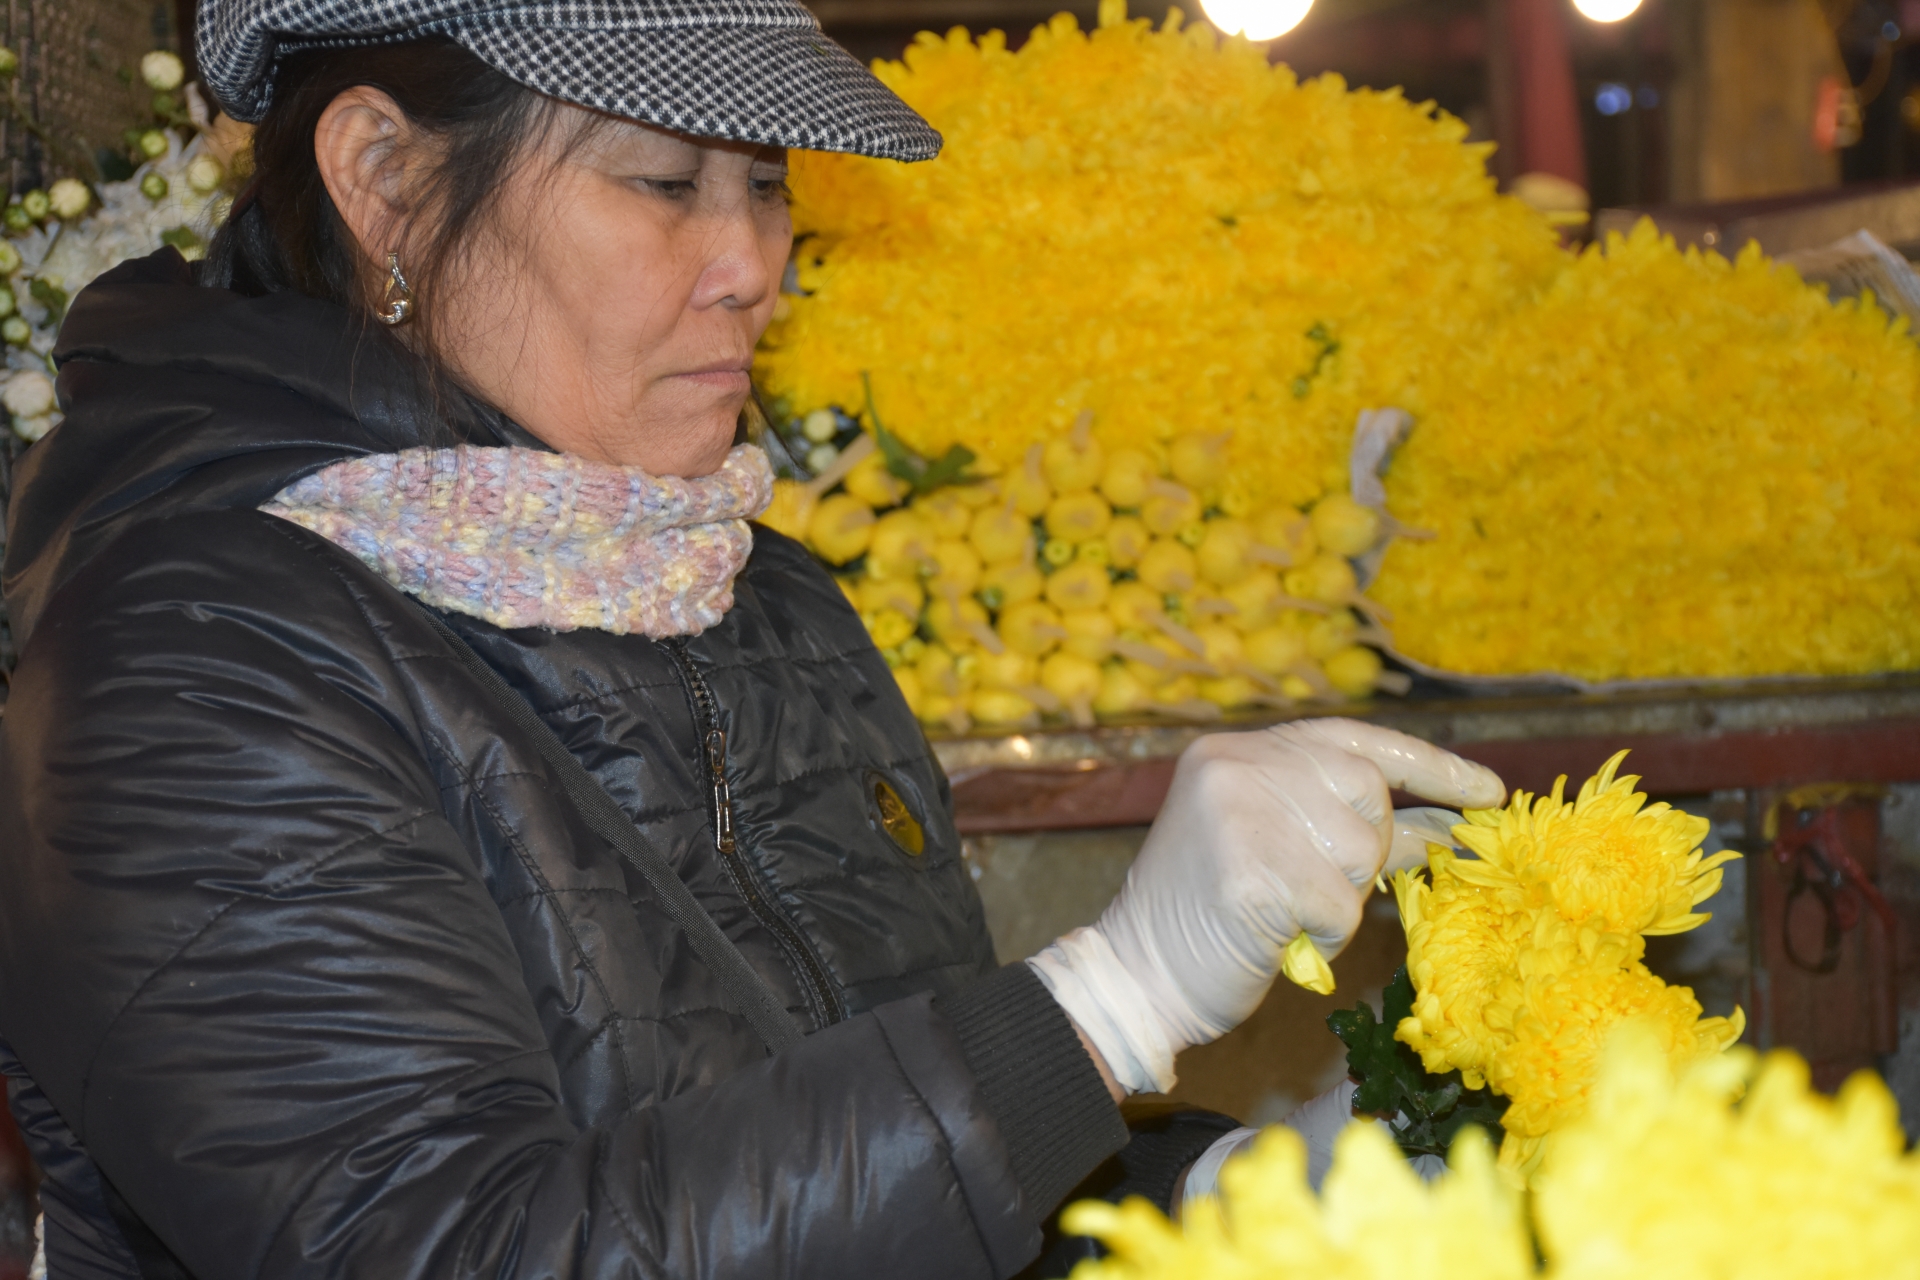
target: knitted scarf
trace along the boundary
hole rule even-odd
[[[313,531],[351,553],[400,589],[435,607],[474,616],[504,628],[590,629],[658,637],[696,634],[717,623],[733,604],[732,583],[752,549],[748,521],[770,501],[772,478],[766,455],[755,446],[735,446],[718,472],[696,479],[651,476],[639,469],[530,449],[462,446],[370,455],[332,465],[287,487],[260,509]]]

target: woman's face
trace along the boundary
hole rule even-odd
[[[782,150],[685,136],[637,123],[605,120],[580,135],[588,113],[570,107],[550,136],[508,179],[489,225],[421,305],[442,308],[431,328],[442,355],[470,388],[555,449],[664,475],[699,476],[719,468],[750,390],[749,372],[755,344],[771,318],[792,240]],[[324,115],[316,139],[330,190],[383,276],[386,252],[376,235],[362,234],[326,165],[328,118]],[[360,134],[379,125],[362,117],[336,126]],[[358,94],[390,102],[373,90],[353,90],[338,99],[327,115]],[[365,167],[369,173],[392,171],[383,163]],[[404,145],[385,160],[404,157]]]

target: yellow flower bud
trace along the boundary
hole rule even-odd
[[[996,611],[1002,611],[1041,598],[1045,588],[1045,578],[1034,566],[1024,563],[1002,563],[988,566],[982,573],[979,592]]]
[[[1358,594],[1357,583],[1352,567],[1343,557],[1323,553],[1297,568],[1288,571],[1283,580],[1287,593],[1297,598],[1335,604],[1346,604]]]
[[[888,573],[916,573],[923,564],[933,560],[933,552],[937,539],[931,526],[912,509],[893,510],[879,517],[873,528],[868,553],[871,558],[884,564]]]
[[[1009,648],[999,654],[981,654],[974,672],[977,687],[1022,690],[1037,680],[1038,662],[1033,655]]]
[[[1241,675],[1231,675],[1215,678],[1198,680],[1197,693],[1200,698],[1226,710],[1241,708],[1251,703],[1260,691],[1249,678]]]
[[[1158,538],[1148,547],[1139,562],[1138,575],[1140,582],[1163,594],[1189,590],[1197,583],[1198,569],[1194,552],[1174,539]]]
[[[1058,612],[1051,606],[1039,600],[1030,600],[1003,610],[999,621],[998,634],[1008,648],[1036,656],[1044,655],[1054,649],[1067,634],[1061,625]]]
[[[1111,663],[1101,668],[1101,685],[1093,703],[1093,709],[1097,715],[1104,717],[1119,717],[1139,713],[1151,700],[1151,690],[1125,664]]]
[[[1309,517],[1289,507],[1277,506],[1255,517],[1253,522],[1256,539],[1260,544],[1288,554],[1295,565],[1303,564],[1317,553],[1318,546]]]
[[[878,579],[870,576],[861,580],[858,586],[858,598],[863,612],[893,611],[911,618],[918,618],[927,596],[918,580],[911,578],[894,578]]]
[[[967,536],[974,513],[961,501],[958,488],[945,487],[916,499],[910,508],[928,523],[939,538],[963,539]]]
[[[850,470],[843,482],[846,492],[871,507],[882,508],[896,505],[907,496],[910,486],[904,481],[887,471],[884,458],[877,450],[865,457]]]
[[[1118,516],[1109,524],[1104,540],[1107,551],[1107,560],[1115,569],[1133,569],[1152,540],[1152,532],[1140,518],[1133,516]]]
[[[1042,516],[1052,500],[1053,494],[1041,470],[1040,459],[1043,446],[1035,445],[1029,452],[1023,466],[1014,470],[1003,479],[1002,488],[1017,513],[1030,519]]]
[[[1359,556],[1370,550],[1379,540],[1381,525],[1379,514],[1343,493],[1331,493],[1316,503],[1311,514],[1311,524],[1315,536],[1322,550],[1337,556],[1348,557]]]
[[[988,624],[988,613],[977,601],[964,597],[948,597],[936,596],[928,602],[925,612],[926,623],[934,636],[951,649],[968,649],[977,642],[975,628],[986,629]]]
[[[1284,594],[1279,575],[1272,569],[1261,568],[1253,571],[1222,591],[1222,597],[1235,606],[1236,612],[1227,616],[1231,624],[1246,632],[1259,629],[1271,623],[1277,614],[1276,600]]]
[[[1089,490],[1061,494],[1051,502],[1045,514],[1044,522],[1047,533],[1053,538],[1079,543],[1099,538],[1106,532],[1112,520],[1112,510],[1104,498]]]
[[[791,479],[778,479],[774,481],[771,504],[758,518],[759,524],[788,537],[803,540],[807,537],[809,523],[818,500],[807,486]]]
[[[1168,452],[1169,469],[1176,480],[1194,490],[1204,492],[1217,488],[1225,477],[1228,463],[1227,448],[1230,432],[1208,435],[1189,433],[1178,436],[1171,442]]]
[[[1097,610],[1105,603],[1111,587],[1109,575],[1103,566],[1081,559],[1057,571],[1047,578],[1045,590],[1046,599],[1061,610]]]
[[[1111,615],[1103,609],[1072,609],[1061,611],[1061,624],[1068,636],[1062,643],[1063,650],[1094,662],[1102,662],[1112,654],[1112,642],[1117,632],[1117,628]]]
[[[1051,439],[1044,445],[1041,466],[1043,476],[1055,492],[1063,494],[1092,489],[1103,477],[1106,467],[1105,451],[1097,441],[1087,438],[1084,448],[1077,445],[1071,435]]]
[[[1021,694],[1002,689],[979,689],[967,697],[966,706],[973,719],[983,724],[1000,728],[1037,726],[1039,721],[1038,710],[1034,703]]]
[[[913,619],[892,609],[886,609],[863,615],[863,621],[876,647],[882,649],[891,649],[912,636],[916,628]]]
[[[1115,583],[1108,596],[1107,610],[1119,630],[1155,631],[1156,619],[1164,612],[1162,595],[1139,581]]]
[[[1341,693],[1353,698],[1363,698],[1373,694],[1383,667],[1380,657],[1373,650],[1359,646],[1350,646],[1334,651],[1324,659],[1323,668],[1327,678]]]
[[[927,644],[913,665],[924,690],[931,694],[953,695],[963,691],[955,670],[955,654],[943,644]]]
[[[984,563],[992,565],[1025,560],[1032,551],[1032,529],[1030,523],[1009,507],[997,504],[979,510],[974,514],[968,534],[968,539]]]
[[[1308,658],[1305,640],[1298,630],[1283,623],[1277,623],[1247,634],[1244,639],[1243,652],[1247,661],[1270,676],[1281,677]]]
[[[912,667],[895,667],[892,673],[896,683],[911,712],[918,717],[926,695],[917,672]]]
[[[1141,507],[1141,518],[1153,533],[1160,536],[1172,536],[1182,527],[1200,520],[1203,513],[1199,501],[1191,491],[1166,481],[1156,481],[1149,491]]]
[[[1109,455],[1098,486],[1100,491],[1114,507],[1137,510],[1145,502],[1150,484],[1161,476],[1160,468],[1151,456],[1137,450],[1121,449]]]
[[[1252,526],[1241,520],[1224,517],[1205,522],[1202,540],[1196,549],[1198,571],[1203,580],[1225,587],[1241,581],[1254,570],[1246,555],[1255,541]]]
[[[979,585],[983,568],[980,557],[969,542],[956,539],[944,538],[934,544],[932,557],[935,569],[929,585],[937,592],[951,590],[961,595],[971,594]]]
[[[1102,674],[1100,664],[1083,656],[1063,650],[1049,655],[1039,667],[1040,685],[1069,705],[1082,704],[1091,706],[1101,690]]]
[[[866,503],[849,494],[838,494],[827,497],[818,503],[808,521],[807,540],[819,556],[833,564],[845,564],[866,552],[871,542],[875,521],[874,512]]]
[[[1316,661],[1324,661],[1332,655],[1351,645],[1358,628],[1351,615],[1343,611],[1335,614],[1310,618],[1301,629],[1308,655]]]

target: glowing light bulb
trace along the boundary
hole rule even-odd
[[[1585,17],[1598,23],[1611,23],[1619,21],[1633,14],[1640,6],[1641,0],[1574,0],[1575,7]]]
[[[1220,30],[1228,35],[1239,34],[1254,42],[1270,41],[1294,29],[1305,17],[1312,7],[1313,0],[1202,0],[1202,8],[1209,20]]]

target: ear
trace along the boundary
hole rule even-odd
[[[384,274],[385,254],[400,247],[396,240],[405,228],[407,169],[404,159],[414,132],[404,113],[387,94],[369,86],[356,86],[337,95],[322,113],[315,130],[314,145],[318,169],[332,202],[374,272]]]

